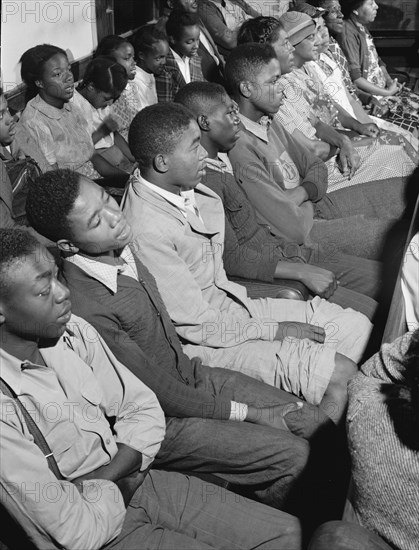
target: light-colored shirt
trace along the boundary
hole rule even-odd
[[[43,172],[53,169],[55,164],[60,168],[69,168],[89,177],[99,177],[90,160],[95,151],[91,135],[89,131],[88,124],[82,112],[74,105],[69,102],[64,104],[63,108],[59,109],[48,104],[39,95],[28,102],[16,127],[16,133],[13,145],[13,150],[20,150],[35,159]]]
[[[129,80],[125,89],[117,100],[112,104],[110,108],[112,116],[118,123],[118,132],[128,141],[128,133],[131,122],[139,111],[146,107],[154,104],[158,101],[157,96],[155,78],[153,74],[150,74],[137,66],[134,80]]]
[[[121,273],[138,281],[138,274],[133,255],[129,247],[127,245],[122,251],[119,256],[122,261],[121,265],[114,265],[97,261],[92,257],[87,257],[79,254],[75,254],[67,257],[65,260],[76,265],[86,273],[106,286],[112,292],[116,295],[117,289],[117,276]]]
[[[135,174],[136,179],[143,185],[144,185],[159,195],[179,209],[186,220],[188,212],[196,216],[203,222],[197,206],[193,189],[189,190],[181,191],[179,195],[170,192],[145,180],[140,174],[139,169]]]
[[[40,448],[35,444],[18,407],[11,398],[0,393],[1,451],[1,501],[8,511],[21,525],[39,548],[100,548],[119,534],[124,520],[125,508],[121,494],[114,483],[104,480],[84,481],[82,495],[70,481],[109,463],[117,453],[117,441],[142,453],[142,471],[150,465],[158,451],[165,432],[164,415],[153,392],[140,381],[117,360],[92,326],[79,317],[72,316],[65,333],[54,345],[39,349],[45,366],[19,360],[0,348],[1,376],[21,400],[39,427],[54,455],[64,481],[57,480],[48,467]],[[108,421],[113,416],[115,421],[112,430]]]
[[[182,56],[181,58],[177,52],[172,49],[171,50],[171,51],[184,79],[186,83],[187,84],[191,82],[190,63],[190,58],[187,56]]]
[[[73,104],[77,106],[82,111],[85,118],[88,123],[89,132],[92,134],[99,129],[99,128],[111,114],[110,105],[102,109],[95,109],[86,98],[76,90],[75,91],[72,100]],[[112,147],[114,144],[114,133],[110,131],[110,133],[98,141],[95,145],[95,149],[100,149]]]

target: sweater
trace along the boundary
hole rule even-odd
[[[348,438],[351,455],[354,492],[352,502],[357,518],[363,526],[377,533],[391,545],[399,550],[417,550],[419,538],[419,452],[411,448],[396,432],[396,427],[407,427],[412,421],[406,410],[398,406],[402,399],[392,396],[396,387],[407,386],[402,362],[411,339],[411,333],[401,337],[391,344],[385,344],[380,351],[367,362],[348,386],[349,400],[347,419]]]
[[[318,200],[323,197],[327,189],[327,170],[325,164],[302,146],[274,120],[263,135],[263,128],[256,133],[256,127],[261,126],[241,116],[244,123],[240,138],[229,154],[236,180],[244,190],[257,213],[259,222],[269,225],[273,233],[298,244],[304,244],[313,226],[313,207],[310,200],[298,205],[291,201],[285,191],[285,174],[299,180],[299,184],[305,187],[309,195]],[[281,160],[284,154],[292,161]]]

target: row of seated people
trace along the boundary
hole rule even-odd
[[[14,357],[33,368],[19,371],[28,374],[25,397],[11,375],[3,374],[29,407],[45,408],[53,395],[55,404],[71,397],[74,406],[100,406],[108,417],[118,403],[122,424],[126,405],[116,381],[133,389],[129,403],[144,404],[145,396],[112,355],[155,392],[166,415],[166,435],[154,461],[161,469],[216,473],[238,491],[274,507],[291,511],[307,522],[307,511],[313,520],[313,506],[328,515],[326,503],[313,500],[313,490],[330,500],[327,484],[342,481],[344,459],[335,428],[345,411],[346,391],[343,384],[334,394],[351,363],[332,351],[348,343],[345,354],[361,353],[368,335],[366,319],[350,310],[331,309],[324,300],[305,303],[269,300],[261,302],[248,300],[240,287],[226,281],[220,256],[224,214],[218,197],[199,183],[206,154],[200,144],[200,130],[193,114],[181,105],[159,105],[142,110],[130,129],[130,145],[141,168],[130,183],[124,212],[96,183],[73,171],[49,171],[31,185],[27,205],[28,218],[39,233],[57,243],[64,257],[59,281],[52,256],[22,230],[2,231],[3,271],[4,283],[3,364],[9,366]],[[230,525],[245,512],[256,521],[265,518],[245,544],[235,537],[236,547],[264,547],[259,536],[270,536],[270,548],[301,548],[301,525],[288,516],[243,500],[247,508],[236,507],[229,492],[208,484],[206,490],[217,497],[205,500],[193,522],[190,517],[192,501],[203,487],[196,479],[189,488],[185,478],[154,471],[131,480],[130,490],[143,483],[135,501],[128,509],[122,534],[115,540],[115,547],[130,548],[139,542],[154,548],[160,541],[153,528],[163,528],[166,546],[200,547],[195,530],[207,514],[214,514],[209,502],[224,515],[223,503],[229,502],[229,537],[238,536]],[[402,478],[413,474],[415,453],[393,432],[391,457],[381,434],[379,440],[386,455],[386,471],[373,461],[379,441],[370,438],[376,422],[384,418],[389,433],[393,419],[391,410],[383,417],[382,397],[374,408],[370,403],[383,381],[394,382],[394,369],[384,378],[392,360],[403,378],[407,348],[407,364],[416,365],[417,355],[411,333],[388,350],[389,359],[376,355],[351,382],[355,402],[369,389],[362,412],[348,416],[355,433],[349,443],[356,452],[360,514],[370,518],[364,522],[404,549],[416,538],[416,525],[403,514],[397,527],[379,530],[384,511],[394,514],[382,486],[369,483],[377,468],[383,477],[395,469]],[[66,546],[67,536],[74,543],[74,523],[53,521],[66,515],[67,497],[47,513],[44,507],[34,508],[26,492],[15,492],[17,478],[21,487],[29,487],[33,476],[50,486],[54,478],[27,433],[16,432],[16,417],[9,414],[4,425],[11,442],[3,450],[7,508],[40,548],[50,536]],[[85,483],[96,478],[116,481],[127,501],[133,493],[124,491],[125,474],[140,467],[139,456],[132,456],[132,446],[145,455],[140,462],[145,469],[155,455],[147,446],[160,443],[143,437],[137,446],[128,438],[128,451],[117,426],[118,452],[95,456],[94,464],[85,464],[88,455],[77,449],[84,439],[82,419],[77,418],[77,430],[64,425],[53,436],[49,419],[40,416],[40,425],[54,451],[63,477],[83,489],[78,503],[88,525],[76,520],[80,546],[92,535],[90,518],[83,501]],[[148,508],[186,491],[189,499],[182,511],[186,525],[179,525],[173,509],[163,511],[171,517],[138,518],[137,506]],[[199,300],[199,293],[187,289],[198,285],[211,310],[220,310],[220,320],[194,321],[192,297]],[[100,389],[77,368],[78,389],[68,385],[74,374],[74,351],[94,370]],[[42,392],[29,378],[45,366],[51,367],[58,379],[52,391],[49,378]],[[298,324],[307,320],[322,326],[332,318],[338,342],[314,343],[325,336],[318,327]],[[101,531],[88,547],[99,547],[120,531],[113,523],[107,531],[100,522],[93,525]],[[268,354],[275,354],[274,376],[282,379],[265,384]],[[415,391],[409,377],[391,390],[408,402],[405,391]],[[168,280],[181,312],[189,326],[182,325],[172,301],[166,301]],[[73,310],[92,323],[112,351],[105,347],[98,335],[82,319],[70,316],[69,287]],[[411,491],[412,503],[406,498],[405,483],[391,488],[401,488],[405,512],[414,506],[417,492]],[[216,548],[230,548],[233,541],[218,530]],[[166,269],[157,270],[151,261],[153,247]],[[182,204],[175,190],[184,188],[186,180],[195,193],[183,194]],[[262,336],[266,322],[275,332],[272,342]],[[329,351],[334,358],[328,375],[323,367]],[[247,363],[253,365],[252,377],[241,374]],[[225,109],[225,128],[236,128]],[[207,337],[197,346],[198,328]],[[269,523],[277,523],[277,533],[266,530]],[[112,382],[112,392],[101,377],[105,374]],[[65,338],[54,344],[50,341],[64,332]],[[239,518],[236,527],[248,538]],[[319,536],[331,540],[324,527]],[[354,526],[351,537],[362,536]],[[280,319],[293,318],[288,327]],[[144,523],[153,527],[152,535],[144,527]],[[108,365],[113,361],[118,378]],[[143,263],[148,266],[156,278],[157,284]],[[223,356],[230,362],[222,369]],[[22,517],[22,501],[28,505]],[[70,353],[71,367],[64,361]],[[376,507],[371,520],[372,499]],[[273,386],[287,387],[287,393]],[[188,268],[180,271],[180,261]]]
[[[323,163],[277,124],[256,124],[268,114],[271,118],[284,95],[279,82],[282,67],[272,46],[252,44],[239,47],[228,58],[225,73],[234,101],[220,85],[199,82],[185,85],[176,96],[176,103],[149,107],[136,114],[128,132],[129,152],[139,168],[133,173],[123,205],[126,219],[112,199],[83,173],[53,170],[61,167],[56,163],[34,184],[28,199],[28,217],[40,234],[59,244],[65,256],[62,276],[70,288],[74,311],[95,326],[120,362],[125,365],[155,392],[167,417],[166,435],[155,461],[161,468],[219,474],[238,492],[298,515],[302,522],[314,524],[313,507],[328,519],[328,505],[313,500],[320,481],[325,500],[334,503],[325,489],[333,477],[344,481],[344,457],[338,468],[329,461],[338,456],[339,432],[346,408],[346,384],[356,371],[371,333],[371,323],[358,310],[372,318],[376,305],[373,300],[337,286],[335,276],[324,268],[329,262],[341,282],[375,297],[381,285],[376,252],[383,243],[384,230],[402,215],[405,206],[403,180],[380,180],[382,196],[366,185],[362,201],[376,210],[372,213],[345,211],[342,240],[352,239],[351,247],[362,257],[348,257],[342,244],[323,250],[301,235],[294,244],[287,231],[301,231],[293,216],[302,219],[300,207],[309,224],[331,228],[326,197],[327,173]],[[231,245],[230,264],[241,265],[241,277],[262,269],[272,296],[275,277],[298,272],[317,297],[307,302],[249,299],[244,288],[227,280],[222,259],[225,221]],[[17,303],[25,303],[24,295],[18,295],[8,309],[9,323],[3,323],[8,354],[45,366],[45,320],[36,319],[28,334],[19,332]],[[79,485],[95,476],[120,482],[124,495],[126,474],[140,469],[138,456],[128,458],[124,447],[105,468],[106,460],[96,456],[96,468],[74,467],[64,477]],[[273,536],[261,523],[254,535],[270,537],[271,548],[301,547],[301,525],[289,516],[267,516],[267,522],[285,520]],[[49,268],[54,301],[61,314],[59,335],[70,320],[68,293]],[[287,29],[291,39],[310,42],[316,24],[310,16],[301,18],[299,30]],[[127,529],[133,531],[131,542],[115,539],[123,548],[142,540],[154,548],[160,539],[147,539],[147,532],[138,533],[138,518]],[[18,333],[18,339],[39,341],[37,347],[23,357],[10,334]],[[194,547],[186,539],[192,536],[188,525],[177,529],[187,538],[174,540],[171,546]],[[6,259],[5,264],[40,247],[32,241]],[[103,529],[95,543],[99,547],[119,532],[114,524],[106,534]],[[67,62],[61,74],[67,96],[73,93]],[[13,142],[14,126],[5,108],[4,114],[9,132],[1,143]],[[265,206],[257,204],[251,190],[260,180]],[[46,74],[38,89],[41,98],[49,96],[43,90],[55,91]],[[184,478],[172,476],[172,498],[180,493]],[[238,547],[262,546],[261,539],[244,542],[231,532]],[[337,196],[349,204],[360,183]],[[80,90],[81,99],[90,103],[89,82],[85,81]],[[143,471],[155,456],[147,447],[136,447],[147,456]],[[319,298],[334,295],[337,303],[354,308],[349,311]],[[270,228],[260,224],[273,214],[275,206],[277,215]],[[133,58],[132,46],[124,42],[124,57]],[[56,534],[50,524],[42,524],[48,538]],[[18,249],[15,232],[3,233]],[[162,527],[162,518],[154,517],[147,525]],[[74,536],[74,525],[67,524],[70,534],[65,529],[59,536]],[[231,539],[211,544],[216,547],[231,547]],[[66,467],[65,451],[76,452],[71,443],[63,452],[62,468]],[[134,488],[145,479],[143,475],[129,480]],[[224,214],[218,192],[229,203]],[[363,248],[371,226],[371,248]],[[164,525],[168,532],[160,534],[171,539],[174,528]],[[139,71],[130,62],[132,81]],[[82,321],[73,320],[69,326],[85,327]],[[54,56],[65,62],[63,52],[54,52]],[[93,536],[87,526],[80,536]],[[42,261],[33,268],[41,273]],[[39,298],[52,295],[41,290]],[[93,355],[83,355],[89,364]],[[25,272],[22,283],[32,276]],[[23,464],[19,472],[30,471]],[[217,519],[226,512],[220,508]],[[142,261],[154,276],[157,286]]]

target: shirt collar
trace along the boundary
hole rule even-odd
[[[28,360],[21,360],[5,351],[4,349],[0,348],[0,353],[1,375],[2,379],[13,389],[17,396],[21,395],[22,377],[22,372],[26,369],[41,369],[50,368],[33,363]],[[53,347],[54,348],[61,346],[63,349],[63,341],[65,348],[69,347],[72,348],[71,339],[74,335],[73,331],[69,328],[74,317],[72,317],[63,335],[59,339]],[[41,348],[40,350],[41,355],[43,355]]]
[[[138,280],[138,275],[133,254],[128,245],[121,252],[119,258],[124,261],[122,265],[114,265],[108,264],[98,261],[93,258],[88,258],[79,254],[75,254],[66,258],[67,261],[75,265],[84,271],[89,276],[100,282],[110,290],[115,295],[117,291],[117,280],[118,274],[123,273],[125,269],[129,269],[134,272]]]
[[[185,218],[187,217],[187,210],[191,210],[191,205],[196,208],[196,203],[194,190],[192,189],[184,191],[181,191],[180,195],[175,194],[163,189],[156,185],[151,183],[143,178],[140,174],[138,168],[134,175],[142,186],[143,185],[159,195],[166,200],[180,211]]]
[[[48,104],[38,95],[33,99],[32,106],[37,110],[49,118],[58,120],[62,118],[65,113],[72,110],[72,106],[71,102],[66,102],[61,110]]]
[[[268,117],[262,117],[261,121],[255,122],[251,120],[239,112],[239,116],[243,124],[247,130],[257,137],[263,141],[267,143],[269,142],[268,135]]]
[[[233,174],[233,170],[229,159],[226,153],[219,153],[217,157],[214,159],[207,157],[206,161],[206,165],[216,171],[223,173],[228,173]]]
[[[184,64],[185,64],[189,63],[190,59],[188,56],[182,56],[182,57],[175,51],[171,48],[170,49],[176,61],[180,62]]]

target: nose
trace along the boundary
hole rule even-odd
[[[57,279],[54,279],[54,294],[56,303],[61,303],[69,299],[70,297],[70,292],[68,288]]]
[[[106,215],[108,219],[108,221],[112,229],[116,227],[121,220],[122,218],[122,212],[119,208],[119,207],[116,208],[110,205],[106,208]]]

